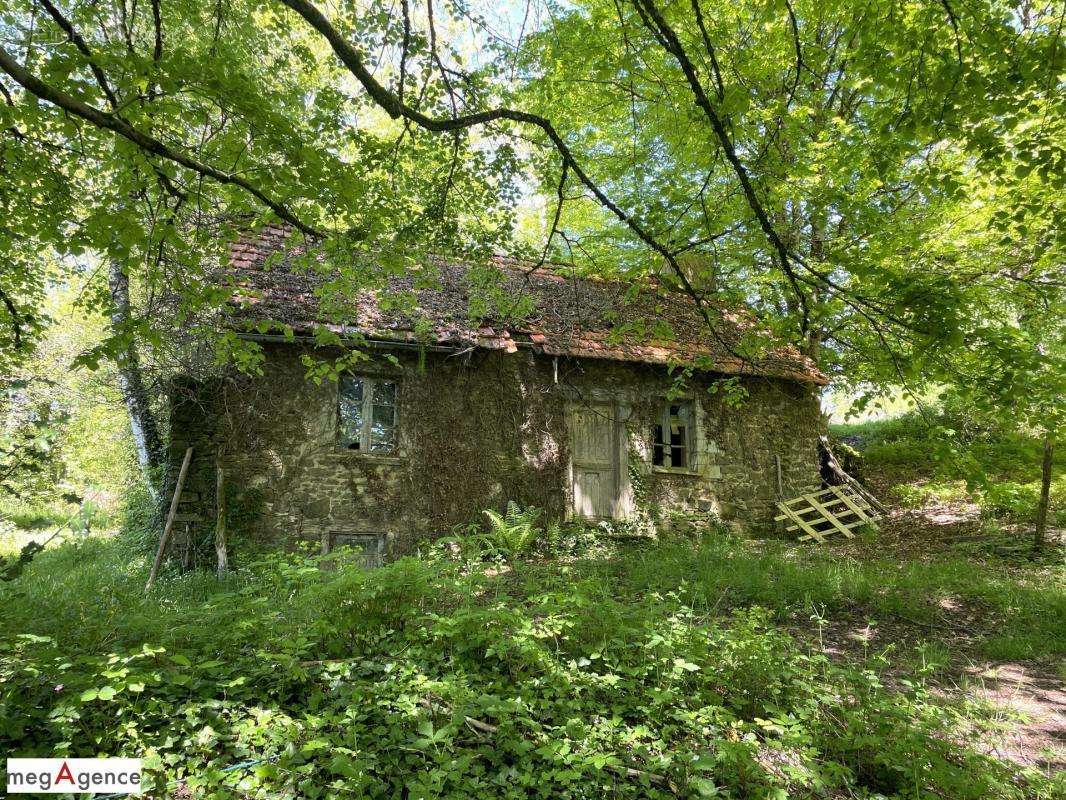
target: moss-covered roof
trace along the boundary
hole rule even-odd
[[[686,295],[647,283],[636,289],[632,284],[564,275],[559,267],[542,267],[505,258],[491,259],[498,282],[495,293],[513,313],[505,315],[490,311],[473,321],[470,298],[479,296],[469,263],[433,257],[422,269],[388,276],[384,291],[362,290],[339,303],[327,289],[331,276],[292,263],[303,249],[289,245],[290,230],[284,226],[268,225],[242,237],[231,247],[230,273],[234,288],[232,304],[236,325],[259,329],[289,327],[297,335],[307,335],[321,325],[343,336],[361,336],[369,339],[515,351],[520,345],[548,354],[658,364],[689,364],[730,375],[752,374],[824,384],[827,378],[793,347],[760,347],[757,355],[751,351],[757,324],[751,316],[704,303],[714,326],[709,327],[696,303]],[[408,305],[381,302],[384,297],[406,296],[412,301]]]

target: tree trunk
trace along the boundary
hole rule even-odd
[[[215,546],[217,557],[217,577],[222,578],[228,568],[228,563],[226,537],[226,517],[227,507],[225,489],[224,469],[220,458],[216,458],[216,503],[217,509],[215,539]]]
[[[808,216],[808,221],[810,232],[809,252],[811,261],[820,267],[824,268],[825,250],[825,243],[828,237],[827,224],[827,214],[824,208],[816,206]],[[803,353],[812,359],[817,366],[820,362],[822,344],[825,337],[825,328],[820,325],[813,325],[807,334],[803,349]],[[816,285],[810,288],[809,303],[816,306],[820,301],[820,293]]]
[[[1042,467],[1042,473],[1041,492],[1037,510],[1035,527],[1034,548],[1039,551],[1046,547],[1047,524],[1050,501],[1050,490],[1052,475],[1052,468],[1054,441],[1052,431],[1045,433]]]
[[[158,483],[163,463],[163,449],[157,423],[152,413],[135,344],[131,338],[116,356],[116,362],[120,389],[129,417],[139,463],[146,483],[152,496],[156,501],[160,497]],[[119,334],[130,331],[132,321],[129,284],[128,277],[118,262],[112,259],[109,268],[109,290],[111,302],[111,324],[113,333]]]

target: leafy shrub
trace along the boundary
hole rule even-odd
[[[600,544],[601,539],[596,529],[581,522],[573,522],[562,524],[553,522],[549,524],[545,534],[545,541],[549,555],[561,556],[580,557],[588,555]],[[553,528],[558,530],[558,537],[554,535]]]
[[[838,424],[830,426],[833,436],[855,447],[870,466],[890,467],[928,477],[966,478],[978,474],[1027,482],[1038,477],[1042,454],[1041,439],[980,424],[967,412],[955,409],[927,408],[927,416],[914,411],[890,419],[870,421],[858,424]],[[1055,467],[1062,466],[1063,453],[1058,453]]]
[[[988,487],[984,493],[984,510],[990,515],[996,517],[1024,517],[1035,511],[1040,487],[1023,485],[1015,482],[1006,481]]]
[[[515,502],[509,501],[504,515],[492,510],[483,511],[489,522],[488,530],[483,533],[475,526],[466,526],[468,541],[488,550],[489,554],[512,561],[535,550],[545,555],[575,554],[587,551],[596,538],[588,526],[581,523],[562,524],[556,520],[552,520],[543,525],[538,524],[542,514],[541,508],[531,507],[523,509]]]
[[[553,518],[545,525],[538,524],[543,511],[534,507],[523,509],[511,500],[504,515],[492,510],[483,511],[489,522],[488,532],[482,534],[480,528],[472,527],[467,531],[469,537],[468,541],[488,549],[490,555],[510,560],[529,555],[534,552],[544,556],[577,556],[587,553],[598,541],[596,530],[580,522],[563,524]]]
[[[965,501],[969,496],[964,481],[945,481],[920,481],[912,483],[898,484],[892,488],[892,495],[903,507],[912,508],[920,508],[930,503],[940,503]]]
[[[832,425],[833,436],[856,446],[862,453],[865,462],[899,481],[891,490],[906,507],[917,507],[927,503],[960,500],[972,495],[986,517],[1014,522],[1031,522],[1035,515],[1043,447],[1040,439],[979,424],[963,410],[932,409],[927,418],[913,412],[890,419],[851,425]],[[1052,484],[1052,524],[1066,525],[1066,478],[1059,477]],[[1053,473],[1061,476],[1063,454],[1058,452]]]
[[[982,494],[982,510],[990,517],[1022,522],[1031,522],[1035,517],[1040,494],[1040,483],[1036,481],[1025,484],[1009,481],[1002,481],[987,485]],[[1050,503],[1051,501],[1052,524],[1059,526],[1066,525],[1066,475],[1052,481]]]

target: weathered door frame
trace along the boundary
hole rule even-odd
[[[584,519],[589,521],[620,520],[628,518],[632,512],[632,491],[628,471],[628,439],[625,421],[628,416],[629,407],[617,400],[594,397],[584,401],[574,400],[565,405],[566,427],[568,437],[567,488],[566,520]],[[611,425],[611,454],[610,463],[614,476],[610,516],[586,517],[577,513],[575,505],[574,419],[574,413],[578,410],[588,410],[598,408],[605,409]]]

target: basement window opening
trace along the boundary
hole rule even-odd
[[[398,418],[396,405],[397,387],[395,382],[376,378],[348,376],[340,379],[338,390],[338,415],[339,419],[338,438],[339,445],[347,450],[377,455],[391,455],[396,452]]]
[[[336,554],[340,559],[366,567],[381,567],[384,561],[385,549],[385,538],[384,534],[368,533],[352,533],[332,531],[328,536],[328,547],[327,552]]]
[[[691,446],[691,439],[693,428],[693,414],[691,401],[666,402],[662,407],[658,418],[653,427],[653,443],[652,462],[655,467],[684,470],[692,469]]]

